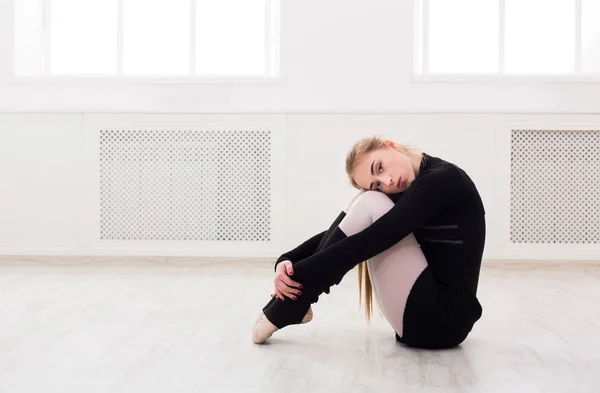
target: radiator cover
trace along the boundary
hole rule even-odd
[[[600,131],[576,130],[512,130],[511,139],[511,198],[510,237],[512,243],[563,244],[600,244]]]
[[[153,240],[247,242],[271,241],[271,131],[267,129],[221,129],[120,129],[100,129],[100,235],[102,240]]]

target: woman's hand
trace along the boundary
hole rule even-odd
[[[275,288],[274,292],[270,297],[276,297],[284,301],[286,296],[296,301],[297,296],[301,295],[301,291],[302,285],[296,281],[292,280],[289,276],[293,275],[293,265],[291,261],[282,261],[277,266],[274,282]]]

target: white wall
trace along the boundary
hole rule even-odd
[[[412,52],[413,0],[376,0],[282,1],[282,79],[272,84],[227,85],[93,85],[51,84],[47,85],[15,84],[6,81],[10,57],[12,14],[11,0],[0,0],[0,79],[0,112],[90,113],[175,112],[181,113],[212,112],[244,113],[249,112],[286,113],[423,113],[598,113],[600,109],[599,91],[595,84],[583,83],[545,84],[541,83],[441,84],[415,83],[411,82]]]
[[[237,116],[258,113],[284,117],[282,130],[287,145],[282,162],[285,181],[275,185],[285,190],[283,213],[276,218],[281,221],[282,233],[269,248],[254,252],[253,256],[274,256],[318,231],[324,230],[353,192],[347,184],[343,167],[345,152],[358,137],[379,133],[421,147],[426,151],[458,163],[470,173],[481,191],[488,214],[488,240],[484,256],[489,259],[524,258],[541,259],[593,259],[600,255],[599,245],[513,245],[508,240],[510,153],[507,140],[511,127],[573,127],[600,128],[600,89],[592,83],[466,83],[416,83],[411,80],[413,1],[376,0],[282,1],[282,77],[273,83],[259,84],[47,84],[17,83],[9,79],[11,63],[12,0],[0,0],[0,239],[0,254],[141,254],[198,255],[206,251],[187,246],[126,244],[119,248],[108,249],[97,238],[97,207],[90,177],[98,176],[85,153],[89,129],[84,126],[92,113],[109,117],[119,114],[135,121],[146,114],[161,114],[161,125],[179,121],[177,113],[198,114],[229,113]],[[320,168],[330,168],[330,173],[319,172]]]
[[[141,255],[228,256],[275,257],[318,232],[325,230],[355,191],[349,186],[344,169],[344,158],[351,144],[360,137],[378,134],[421,148],[428,153],[456,163],[467,171],[479,189],[487,212],[488,233],[484,257],[488,259],[598,259],[600,244],[514,244],[510,242],[510,138],[512,129],[599,129],[599,115],[420,115],[416,114],[370,115],[301,114],[281,115],[63,115],[0,115],[0,254]],[[143,129],[154,126],[158,129],[201,127],[210,124],[274,124],[275,153],[270,166],[277,172],[273,177],[272,206],[273,238],[269,243],[248,245],[241,244],[162,241],[104,241],[100,240],[99,163],[99,129]]]

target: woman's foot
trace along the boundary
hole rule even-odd
[[[252,339],[255,344],[263,344],[274,332],[279,329],[267,319],[263,312],[261,313],[256,322],[253,328],[252,335]],[[301,322],[302,325],[309,322],[312,320],[313,316],[312,308],[309,308],[307,312]]]

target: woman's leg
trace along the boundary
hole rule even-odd
[[[350,199],[345,206],[342,211],[334,221],[329,228],[315,252],[317,252],[325,248],[334,243],[338,240],[334,234],[338,232],[337,229],[340,224],[344,220],[351,208],[359,197],[367,191],[360,190],[355,193]]]
[[[317,252],[346,237],[338,228],[341,222],[344,220],[353,204],[365,191],[360,190],[353,195],[328,229],[320,243],[314,252]],[[311,303],[300,301],[294,308],[293,312],[299,315],[299,314],[306,315]],[[273,298],[263,308],[263,312],[266,315],[273,315],[269,310],[270,307],[277,302],[281,302],[278,298]],[[295,301],[288,298],[286,302],[297,302],[303,297],[301,296]],[[296,263],[300,261],[295,261],[292,263]],[[328,289],[325,293],[329,293]]]
[[[303,294],[295,301],[287,301],[283,302],[277,299],[264,309],[265,316],[278,328],[293,324],[300,323],[311,304],[317,302],[320,293],[328,293],[331,285],[338,284],[346,273],[355,266],[349,266],[347,270],[340,273],[333,277],[318,277],[303,281]],[[365,192],[360,194],[350,206],[344,218],[339,225],[332,229],[329,237],[323,246],[324,248],[358,232],[365,229],[392,208],[394,204],[385,194],[377,192]],[[375,274],[380,268],[383,273],[390,265],[389,261],[396,259],[389,257],[391,249],[398,251],[414,244],[409,240],[391,248],[374,259],[380,261],[381,266],[373,272],[378,278],[380,274]],[[420,270],[422,271],[424,259],[420,259],[414,264],[399,273],[412,277]],[[387,281],[381,281],[381,288],[388,288]],[[324,275],[328,271],[324,269]],[[401,299],[396,299],[401,302]]]
[[[403,332],[405,309],[408,297],[414,284],[422,273],[428,267],[427,261],[413,233],[409,235],[387,250],[369,260],[367,265],[374,293],[381,311],[396,333],[402,336]]]

